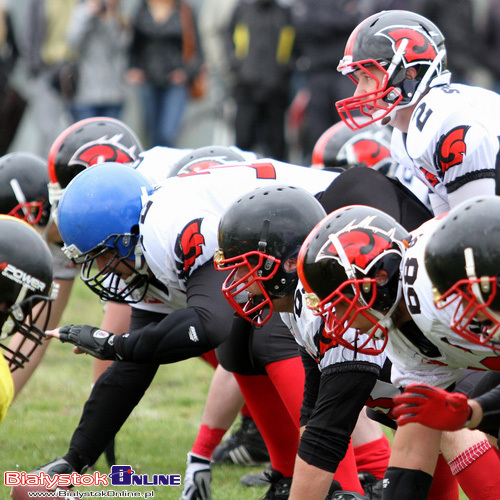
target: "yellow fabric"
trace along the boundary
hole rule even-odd
[[[46,0],[46,8],[45,12],[46,20],[46,35],[41,50],[42,61],[46,64],[53,64],[67,60],[70,56],[70,48],[66,41],[66,35],[67,29],[72,12],[78,0]]]
[[[235,46],[235,54],[238,59],[244,59],[248,54],[250,40],[250,36],[248,26],[241,23],[236,25],[233,35],[233,39]]]
[[[290,59],[295,37],[295,32],[293,26],[286,26],[281,30],[280,35],[277,51],[276,58],[278,63],[282,65],[287,64]]]
[[[14,394],[14,386],[12,377],[6,361],[4,357],[0,353],[0,422],[3,420],[12,401]]]

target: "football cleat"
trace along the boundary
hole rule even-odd
[[[44,486],[31,486],[26,485],[22,486],[17,486],[13,487],[10,494],[13,500],[27,500],[35,497],[36,491],[44,498],[73,499],[77,498],[77,494],[71,492],[70,487],[65,487],[57,486],[53,491],[49,490]],[[70,474],[77,471],[70,465],[68,461],[61,457],[59,457],[54,460],[33,470],[28,474],[38,474],[43,472],[52,477],[57,474]],[[84,473],[85,469],[80,472],[80,473]]]
[[[259,473],[255,474],[247,474],[241,477],[240,482],[243,485],[249,487],[261,487],[269,485],[269,480],[266,472],[271,470],[270,466],[267,467]]]
[[[260,500],[286,500],[289,498],[292,481],[292,478],[284,478],[280,472],[275,470],[271,468],[269,471],[265,470],[265,474],[268,478],[270,486],[266,493]]]
[[[249,417],[242,415],[240,427],[227,439],[220,444],[214,451],[211,462],[218,465],[223,464],[233,464],[245,466],[250,466],[267,465],[270,461],[269,454],[263,439],[254,421]]]
[[[371,500],[381,500],[382,496],[382,491],[383,479],[377,479],[373,474],[366,472],[359,472],[358,475],[361,485],[364,490],[365,496]]]
[[[45,473],[51,477],[57,474],[70,474],[77,471],[70,465],[68,461],[61,457],[59,457],[54,460],[30,472],[30,474],[36,474],[41,472]],[[82,474],[85,471],[81,471]]]

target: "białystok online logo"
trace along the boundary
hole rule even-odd
[[[52,477],[44,472],[33,474],[15,471],[6,471],[4,474],[4,482],[5,486],[46,486],[49,490],[58,486],[64,487],[79,486],[142,486],[181,486],[181,474],[136,474],[130,465],[113,465],[108,475],[96,471],[92,474],[79,474],[75,472],[68,474],[57,474]]]

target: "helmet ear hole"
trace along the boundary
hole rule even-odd
[[[387,270],[383,269],[379,269],[376,273],[375,277],[377,285],[383,285],[387,284],[389,277]]]

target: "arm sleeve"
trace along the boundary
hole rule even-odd
[[[495,387],[495,388],[476,398],[476,400],[481,406],[483,410],[483,417],[481,422],[477,428],[489,434],[498,435],[500,427],[500,386]]]
[[[306,425],[314,409],[318,395],[321,377],[321,373],[315,360],[303,348],[299,348],[300,353],[305,372],[305,382],[302,406],[300,412],[300,428]]]
[[[221,293],[221,284],[225,277],[225,273],[214,270],[213,261],[211,260],[195,270],[188,280],[187,285],[187,308],[174,311],[159,322],[152,323],[138,330],[115,338],[114,344],[117,355],[124,361],[131,361],[139,363],[153,362],[163,364],[176,362],[181,360],[199,356],[215,348],[229,337],[234,312]]]
[[[307,463],[326,471],[334,472],[345,455],[352,433],[360,412],[376,382],[380,368],[372,363],[362,362],[347,362],[330,366],[322,373],[316,405],[309,419],[299,444],[298,455]]]

